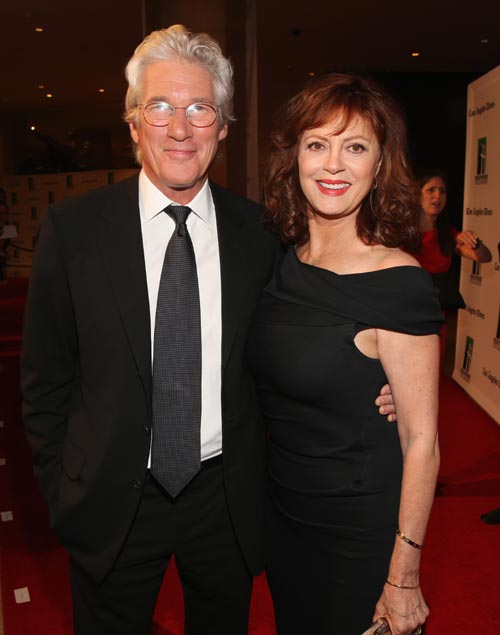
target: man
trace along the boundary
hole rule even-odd
[[[185,598],[186,635],[246,635],[252,577],[263,568],[262,523],[264,432],[252,384],[244,363],[245,341],[261,292],[270,275],[277,250],[276,239],[262,227],[260,206],[211,184],[206,175],[231,120],[232,70],[216,42],[204,34],[192,34],[179,25],[149,34],[127,65],[126,118],[142,169],[139,176],[51,208],[44,219],[32,273],[26,315],[22,369],[25,423],[42,492],[49,505],[52,524],[70,554],[75,631],[79,635],[145,635],[150,632],[156,599],[170,556],[175,554]],[[192,468],[192,433],[176,432],[176,442],[167,436],[180,420],[191,426],[190,417],[197,418],[197,460]],[[185,479],[171,488],[163,472],[177,462]],[[188,253],[195,255],[196,298],[183,276],[194,267]],[[191,309],[180,316],[165,327],[183,296]],[[178,260],[168,260],[172,242]],[[170,271],[176,272],[165,286],[163,277]],[[173,446],[174,457],[165,458]]]

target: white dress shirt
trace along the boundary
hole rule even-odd
[[[200,299],[201,334],[202,348],[202,403],[201,426],[201,459],[205,460],[220,454],[222,450],[221,379],[221,342],[222,334],[221,311],[221,292],[219,252],[215,208],[207,181],[198,194],[188,205],[192,210],[187,219],[187,226],[193,246],[196,260]],[[155,187],[142,169],[139,176],[139,204],[150,310],[151,328],[152,358],[154,347],[155,313],[160,279],[166,248],[176,224],[163,210],[173,202]]]

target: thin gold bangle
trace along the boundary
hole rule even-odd
[[[420,585],[413,586],[401,585],[395,583],[387,579],[386,582],[388,584],[399,589],[415,589],[419,588]]]
[[[401,540],[413,547],[420,550],[423,549],[424,545],[423,544],[419,544],[413,541],[407,536],[398,529],[397,528],[396,533]]]

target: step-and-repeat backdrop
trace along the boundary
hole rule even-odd
[[[500,425],[500,65],[468,86],[467,127],[463,228],[474,230],[491,252],[492,260],[488,263],[477,263],[463,258],[461,266],[460,289],[466,303],[466,308],[459,311],[454,372],[453,377]]]

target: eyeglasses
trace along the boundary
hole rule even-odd
[[[175,107],[168,103],[163,101],[156,101],[145,104],[139,104],[142,108],[145,121],[149,124],[156,127],[161,127],[168,126],[172,117],[174,117],[177,110],[185,110],[186,117],[189,123],[196,127],[202,128],[211,126],[216,120],[219,107],[208,103],[200,102],[193,103],[186,107]]]

